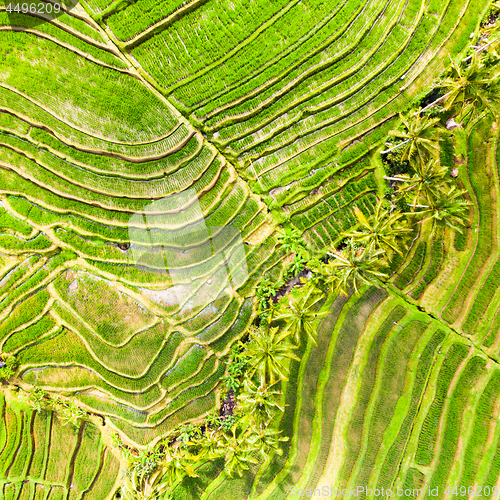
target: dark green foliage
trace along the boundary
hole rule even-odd
[[[453,161],[454,157],[454,146],[452,138],[448,135],[441,136],[440,145],[440,161],[441,165],[449,168],[450,170],[456,166]]]
[[[464,229],[462,232],[456,232],[454,238],[454,246],[455,250],[460,251],[464,251],[466,248],[468,231]]]
[[[226,369],[227,373],[221,378],[225,383],[227,390],[231,390],[236,391],[240,386],[240,381],[246,370],[247,366],[247,359],[245,358],[242,344],[237,344],[232,346],[229,358],[226,363]]]
[[[8,381],[8,379],[12,377],[15,373],[18,364],[15,355],[6,356],[8,355],[1,355],[0,359],[5,365],[0,368],[0,380]]]

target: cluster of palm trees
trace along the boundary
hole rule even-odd
[[[186,443],[190,452],[201,456],[205,459],[224,458],[225,464],[225,471],[229,476],[240,475],[253,464],[270,459],[273,455],[282,453],[280,443],[289,439],[280,435],[277,425],[284,410],[281,398],[280,384],[288,379],[291,361],[301,361],[294,353],[304,337],[316,342],[316,332],[312,324],[327,312],[319,312],[319,306],[325,295],[314,284],[308,283],[301,287],[295,288],[291,294],[277,303],[271,303],[266,311],[261,314],[259,326],[249,326],[247,342],[238,344],[228,365],[228,387],[237,390],[235,413],[229,419],[231,425],[224,425],[229,416],[222,417],[212,416],[205,426],[205,432],[195,435]],[[230,374],[241,373],[240,383],[235,384]]]
[[[500,88],[499,79],[500,72],[497,67],[498,57],[495,52],[475,52],[470,57],[463,61],[459,62],[452,60],[449,74],[438,84],[444,93],[443,100],[444,110],[451,110],[457,114],[458,118],[462,121],[471,116],[477,115],[485,110],[496,116],[498,112],[498,106],[500,99],[498,92]]]
[[[434,223],[434,227],[447,226],[455,230],[461,231],[460,227],[467,224],[469,202],[465,200],[463,196],[466,192],[451,184],[451,178],[448,168],[440,165],[439,156],[439,142],[441,131],[438,124],[440,118],[432,118],[419,114],[402,117],[404,129],[392,131],[390,135],[404,140],[391,150],[398,148],[398,160],[409,162],[410,174],[400,174],[393,176],[385,176],[386,179],[396,184],[395,202],[403,200],[410,208],[410,214],[421,221],[430,220]]]
[[[483,47],[459,63],[452,60],[448,73],[439,81],[437,86],[443,95],[429,106],[407,115],[400,115],[401,126],[389,133],[397,142],[384,152],[394,164],[407,166],[410,172],[384,177],[395,186],[389,200],[379,200],[373,214],[367,218],[359,208],[354,208],[357,224],[354,231],[344,233],[344,247],[340,250],[333,248],[326,253],[330,259],[325,263],[317,262],[311,266],[329,287],[338,292],[346,293],[351,285],[357,292],[360,284],[378,284],[387,277],[383,271],[395,254],[402,255],[407,245],[414,221],[430,221],[434,230],[439,227],[448,227],[461,233],[461,227],[467,225],[470,203],[464,198],[465,192],[453,184],[448,168],[440,164],[440,140],[443,128],[440,124],[442,118],[434,112],[424,112],[440,103],[445,114],[463,122],[485,111],[497,117],[500,103],[500,73],[491,62],[491,53],[484,55]],[[494,54],[495,63],[500,59]]]
[[[463,191],[452,184],[447,167],[440,166],[439,155],[439,142],[443,129],[440,124],[441,116],[431,116],[423,112],[440,104],[440,111],[462,123],[484,112],[491,113],[495,118],[498,114],[500,101],[500,72],[495,64],[491,64],[491,56],[498,62],[498,56],[487,53],[481,48],[474,51],[472,55],[459,62],[452,60],[447,74],[437,84],[442,96],[425,108],[407,116],[401,116],[402,128],[389,132],[398,142],[383,153],[388,155],[393,162],[408,162],[410,173],[384,177],[397,185],[396,202],[403,200],[411,208],[410,214],[421,221],[431,220],[434,228],[441,226],[460,231],[467,222],[470,203],[465,200]]]
[[[290,295],[262,312],[259,327],[249,326],[247,341],[238,343],[234,348],[228,362],[225,380],[228,389],[237,392],[234,414],[222,416],[212,413],[207,416],[203,426],[186,425],[153,449],[131,454],[129,449],[118,442],[119,446],[126,452],[130,462],[121,492],[123,498],[127,500],[166,500],[170,498],[173,490],[184,477],[197,477],[197,465],[220,458],[224,459],[224,469],[227,476],[241,475],[253,465],[270,459],[276,454],[282,454],[281,443],[288,440],[277,428],[284,410],[280,383],[288,379],[291,361],[301,361],[294,353],[305,337],[316,343],[316,333],[312,323],[327,313],[318,311],[325,294],[309,281],[301,287],[295,288]]]
[[[408,222],[403,213],[393,210],[388,200],[379,200],[372,215],[368,217],[357,207],[353,208],[357,222],[355,231],[341,233],[344,238],[343,248],[339,249],[333,248],[328,249],[326,263],[317,260],[312,266],[318,280],[325,286],[327,291],[332,291],[346,295],[352,287],[357,294],[361,285],[367,284],[377,286],[388,277],[383,268],[387,268],[394,254],[402,254],[402,249],[407,247],[408,236],[413,232],[408,226]]]
[[[300,361],[294,352],[304,338],[316,344],[315,322],[327,313],[319,310],[327,294],[357,292],[365,284],[379,286],[388,277],[384,271],[396,254],[403,256],[413,231],[412,224],[430,221],[434,228],[444,226],[458,230],[467,223],[469,203],[464,198],[465,193],[454,185],[447,168],[440,165],[441,118],[433,111],[426,113],[427,109],[440,105],[442,110],[462,122],[485,110],[496,115],[500,89],[498,75],[490,59],[481,58],[482,49],[459,63],[452,61],[447,75],[438,83],[442,96],[429,106],[414,113],[401,116],[401,126],[389,133],[395,140],[383,154],[387,154],[390,161],[407,167],[408,172],[384,177],[393,184],[388,199],[378,200],[373,213],[368,216],[355,206],[356,225],[353,230],[342,233],[343,241],[339,248],[331,246],[321,258],[311,256],[297,229],[287,229],[280,237],[282,250],[295,256],[286,276],[295,275],[307,265],[313,276],[276,303],[272,300],[282,283],[264,278],[257,291],[258,325],[248,328],[247,341],[234,346],[224,378],[227,389],[236,393],[236,405],[232,414],[222,416],[214,413],[207,416],[202,428],[191,425],[184,426],[153,449],[133,455],[121,496],[127,500],[167,500],[176,485],[186,476],[197,477],[196,466],[208,460],[223,458],[227,475],[240,475],[254,464],[282,453],[280,443],[289,439],[281,435],[277,427],[283,408],[281,383],[288,379],[291,361]]]
[[[383,153],[389,153],[395,156],[396,161],[409,163],[410,173],[385,178],[397,184],[397,199],[404,199],[410,207],[412,215],[423,220],[431,220],[436,226],[447,226],[455,230],[461,231],[460,227],[467,224],[469,203],[462,196],[466,193],[450,183],[448,168],[440,166],[439,157],[439,142],[442,130],[439,116],[430,117],[422,112],[438,104],[442,105],[442,111],[464,123],[471,118],[483,112],[491,113],[495,118],[498,114],[500,101],[500,73],[497,69],[497,64],[491,64],[491,52],[485,54],[482,48],[474,50],[472,55],[459,62],[452,60],[448,73],[437,85],[443,95],[432,104],[410,115],[401,117],[402,128],[389,133],[399,142]],[[496,63],[499,58],[493,54]]]

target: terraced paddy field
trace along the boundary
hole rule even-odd
[[[93,423],[85,422],[78,427],[64,426],[53,412],[37,412],[27,405],[20,404],[16,399],[6,399],[2,393],[0,400],[1,419],[0,424],[0,449],[1,463],[0,482],[3,499],[81,499],[86,498],[100,500],[109,496],[113,488],[113,483],[118,480],[120,466],[119,461],[107,445],[103,443],[100,431]]]
[[[286,388],[287,409],[279,427],[291,438],[282,457],[261,465],[235,482],[220,474],[212,482],[206,477],[189,481],[175,493],[174,498],[238,498],[278,499],[299,497],[342,498],[346,491],[355,491],[358,498],[390,498],[381,492],[389,490],[403,498],[432,498],[428,491],[439,492],[437,498],[471,498],[467,491],[481,492],[487,498],[495,498],[499,477],[498,416],[500,389],[499,365],[469,340],[391,292],[370,288],[359,297],[338,298],[331,304],[329,316],[320,324],[318,346],[309,346],[303,353],[302,362],[294,367],[293,380]],[[220,473],[214,467],[213,475]]]
[[[469,216],[470,222],[463,234],[450,232],[430,234],[427,242],[414,245],[408,265],[400,270],[393,279],[394,285],[430,313],[473,342],[495,360],[499,360],[498,313],[500,304],[497,289],[499,281],[498,244],[498,211],[499,173],[498,124],[490,117],[482,116],[469,124],[466,129],[456,128],[449,139],[453,147],[453,167],[458,168],[458,179],[467,191],[472,205]],[[424,227],[421,232],[428,233],[429,229]]]
[[[311,245],[321,248],[335,240],[340,231],[352,224],[347,206],[355,203],[368,212],[373,205],[376,182],[373,176],[375,165],[359,160],[381,143],[398,113],[426,88],[443,67],[445,54],[458,52],[464,48],[487,2],[448,1],[444,2],[414,0],[381,2],[373,1],[256,1],[239,3],[194,1],[181,4],[167,2],[152,6],[145,0],[117,9],[117,3],[89,2],[91,15],[102,23],[111,39],[124,51],[130,62],[190,120],[218,150],[233,162],[240,175],[265,202],[280,215],[286,214]],[[352,192],[340,189],[347,183],[353,187]],[[143,5],[148,14],[140,14]],[[201,32],[203,43],[197,41]]]
[[[4,499],[111,499],[124,476],[109,435],[116,432],[127,445],[145,450],[187,422],[199,422],[222,402],[227,357],[257,315],[256,291],[263,278],[279,284],[293,258],[279,242],[283,229],[298,231],[312,255],[341,242],[341,233],[355,225],[354,206],[368,216],[387,189],[380,152],[400,113],[425,96],[452,56],[462,57],[488,7],[487,0],[373,0],[131,1],[87,0],[49,21],[38,14],[7,11],[7,3],[0,8],[0,354],[14,355],[18,363],[12,383],[27,390],[34,387],[71,397],[84,411],[102,416],[104,433],[91,422],[62,426],[55,413],[35,411],[0,393],[0,489]],[[330,295],[322,307],[329,315],[317,322],[318,346],[303,337],[287,381],[280,383],[285,412],[276,425],[289,440],[283,443],[283,453],[258,462],[239,478],[228,478],[220,460],[196,464],[197,475],[176,484],[173,499],[289,499],[317,490],[342,499],[342,490],[357,489],[362,498],[385,498],[381,488],[404,491],[400,498],[473,498],[472,490],[493,499],[500,484],[499,414],[500,308],[498,122],[483,114],[444,136],[441,164],[458,170],[458,181],[471,201],[470,222],[463,234],[419,224],[419,233],[385,285],[362,288],[362,294]]]

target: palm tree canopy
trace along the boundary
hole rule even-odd
[[[346,248],[341,251],[334,250],[329,254],[334,258],[325,265],[325,272],[329,274],[337,292],[347,294],[348,288],[352,285],[358,294],[360,284],[379,285],[378,280],[388,276],[379,270],[387,265],[387,261],[383,249],[376,249],[371,245],[367,247],[358,247],[354,241],[350,239]]]
[[[283,454],[283,450],[281,448],[280,443],[289,440],[289,438],[285,436],[280,436],[281,432],[277,429],[267,426],[267,427],[260,429],[256,432],[248,434],[247,439],[249,445],[257,448],[265,461],[271,452],[281,455]]]
[[[251,331],[251,340],[247,347],[246,354],[248,357],[249,368],[248,373],[250,377],[257,373],[262,384],[268,381],[272,384],[277,380],[287,380],[288,374],[288,369],[286,366],[286,359],[301,360],[292,353],[292,347],[287,338],[291,332],[287,331],[280,332],[278,327],[269,327],[264,330],[257,330],[255,329]]]
[[[376,207],[373,215],[367,218],[358,207],[353,207],[358,224],[357,231],[342,233],[342,236],[352,238],[366,247],[373,245],[374,249],[381,249],[390,255],[394,252],[402,255],[401,246],[406,247],[404,239],[408,235],[413,231],[407,225],[403,218],[404,214],[396,211],[392,212],[385,205],[384,200],[379,200]]]
[[[284,408],[280,404],[279,399],[281,392],[276,390],[272,390],[270,386],[263,384],[258,385],[253,383],[251,379],[246,377],[243,384],[243,389],[238,398],[240,408],[245,418],[250,419],[259,428],[267,425],[278,411],[283,412]]]
[[[405,129],[397,129],[389,132],[390,135],[403,140],[398,152],[400,161],[411,160],[417,158],[418,161],[424,162],[436,157],[439,151],[438,141],[439,135],[436,125],[439,121],[439,118],[431,118],[426,115],[421,116],[420,114],[407,116],[400,114],[401,121]]]
[[[195,461],[195,457],[180,448],[178,448],[172,452],[167,452],[162,463],[165,471],[165,476],[171,480],[171,481],[181,479],[185,476],[194,477],[198,477],[192,466]]]
[[[285,331],[292,333],[297,345],[299,345],[301,335],[304,331],[310,339],[315,343],[317,334],[313,324],[315,320],[322,317],[329,312],[318,312],[314,310],[314,307],[324,296],[322,292],[314,286],[307,285],[298,292],[293,293],[290,299],[286,302],[280,302],[277,313],[273,317],[273,321],[285,321]]]
[[[172,485],[164,481],[163,471],[161,468],[157,468],[154,472],[146,477],[141,476],[137,470],[133,470],[131,474],[126,478],[121,488],[121,493],[124,500],[171,500],[170,487]]]
[[[448,95],[444,102],[444,109],[448,110],[456,106],[461,107],[459,115],[464,116],[475,109],[477,112],[485,108],[494,115],[496,115],[500,101],[499,93],[500,89],[499,74],[493,74],[494,68],[485,66],[481,61],[479,55],[473,54],[470,64],[465,66],[452,60],[451,65],[451,74],[441,82],[440,86]]]
[[[455,185],[445,190],[437,193],[436,197],[432,202],[429,207],[422,211],[422,215],[426,216],[423,220],[431,219],[439,226],[447,226],[454,230],[461,232],[460,226],[464,226],[467,224],[469,207],[471,206],[471,203],[462,197],[466,192],[457,189]]]
[[[419,203],[420,198],[423,197],[426,203],[430,203],[434,200],[436,193],[443,189],[446,184],[446,177],[448,174],[448,169],[440,165],[437,159],[426,163],[419,163],[414,166],[414,175],[410,176],[406,175],[397,176],[402,182],[398,189],[398,193],[404,195],[409,194],[411,197],[411,204],[415,204]]]
[[[225,451],[225,465],[224,469],[228,476],[232,477],[235,472],[241,477],[244,471],[248,470],[251,464],[257,464],[258,462],[254,455],[257,450],[256,444],[247,439],[247,435],[240,436],[236,437],[235,435],[228,437],[226,434]]]

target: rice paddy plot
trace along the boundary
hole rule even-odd
[[[122,9],[111,10],[105,16],[97,17],[130,54],[184,113],[206,133],[208,138],[239,166],[239,171],[258,189],[267,193],[286,184],[291,192],[298,192],[307,186],[308,192],[317,189],[324,179],[309,184],[309,172],[339,161],[335,152],[363,138],[378,126],[387,127],[390,119],[414,97],[416,88],[439,73],[443,50],[457,52],[462,49],[477,21],[464,3],[453,0],[429,6],[417,0],[408,2],[346,1],[327,2],[323,0],[239,3],[225,8],[219,3],[192,1],[181,6],[168,4],[169,13],[162,12],[163,7],[146,7],[147,0]],[[478,12],[487,7],[485,3],[474,7]],[[290,181],[280,175],[281,171],[289,173]],[[323,158],[316,167],[311,166],[317,158]],[[147,11],[138,10],[143,3]],[[172,71],[162,71],[167,65]],[[197,43],[200,35],[204,44]]]
[[[83,422],[76,427],[72,425],[66,425],[51,411],[35,411],[9,394],[5,397],[3,393],[0,397],[1,418],[0,423],[0,434],[2,442],[0,480],[0,489],[3,498],[37,498],[40,491],[59,491],[61,498],[71,498],[101,500],[111,494],[116,487],[119,476],[119,461],[109,447],[104,444],[98,427],[90,422]]]
[[[222,155],[138,74],[95,22],[77,10],[65,13],[56,23],[38,24],[28,13],[16,15],[17,30],[0,30],[0,35],[11,54],[2,67],[16,66],[16,72],[6,73],[0,84],[0,194],[1,198],[0,251],[11,260],[2,272],[4,288],[0,290],[0,325],[3,352],[19,357],[19,376],[26,388],[31,384],[73,395],[89,410],[102,412],[127,437],[144,446],[187,419],[196,419],[213,407],[218,396],[225,355],[244,332],[253,315],[252,298],[256,284],[265,273],[277,280],[282,272],[279,262],[286,256],[276,249],[275,224],[265,207]]]

